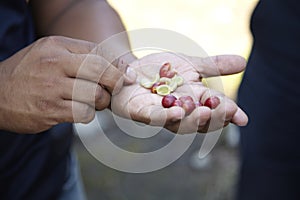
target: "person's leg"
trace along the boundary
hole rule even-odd
[[[239,103],[249,116],[249,122],[247,127],[241,127],[241,168],[237,200],[281,200],[285,199],[292,200],[296,200],[300,199],[300,191],[298,187],[300,179],[300,135],[298,130],[299,118],[299,102],[299,95],[297,100],[296,93],[289,93],[288,90],[284,90],[284,86],[280,85],[280,80],[286,80],[286,78],[273,78],[265,64],[255,53],[250,61],[239,91]],[[293,92],[293,87],[289,89]]]
[[[68,167],[68,178],[65,183],[63,187],[62,192],[58,200],[86,200],[84,189],[81,178],[80,169],[76,154],[76,153],[72,151],[70,154],[69,164]]]

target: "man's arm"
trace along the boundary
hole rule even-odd
[[[6,130],[21,133],[36,133],[46,130],[59,123],[68,122],[88,122],[92,120],[95,113],[95,107],[99,110],[106,108],[110,102],[110,94],[100,86],[111,89],[115,88],[117,83],[121,85],[124,77],[122,72],[109,64],[103,57],[100,48],[100,55],[96,54],[89,54],[96,46],[94,42],[103,40],[111,34],[123,30],[118,17],[112,10],[107,12],[112,14],[111,18],[117,20],[117,22],[110,22],[112,29],[105,28],[97,14],[110,10],[110,8],[106,2],[91,1],[77,2],[58,0],[51,1],[33,0],[31,3],[34,17],[36,24],[37,32],[40,36],[59,35],[60,36],[44,37],[18,52],[7,59],[0,62],[0,130]],[[112,45],[120,48],[129,48],[127,37],[117,42],[118,45]],[[77,40],[62,36],[70,36],[91,41]],[[76,19],[75,14],[81,17]],[[111,53],[114,51],[106,51]],[[82,26],[82,28],[76,28]]]
[[[33,13],[38,35],[41,36],[58,35],[90,41],[95,43],[99,43],[115,34],[125,31],[124,25],[116,11],[104,0],[55,0],[51,1],[47,0],[31,0],[30,2],[33,9]],[[110,48],[109,54],[113,54],[119,52],[130,51],[130,45],[127,37],[119,37],[116,41],[111,40],[110,42],[114,49]],[[124,68],[128,64],[136,58],[130,53],[125,56],[122,56],[122,62],[119,61],[118,64],[123,63],[123,65],[118,67]],[[113,56],[118,57],[118,55],[108,55]]]

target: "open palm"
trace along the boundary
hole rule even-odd
[[[220,75],[219,73],[228,74],[240,72],[244,67],[240,57],[236,56],[222,56],[218,58],[218,63],[212,62],[214,59],[189,57],[184,55],[169,53],[158,53],[149,55],[137,60],[130,64],[130,68],[136,72],[138,81],[134,84],[126,86],[117,94],[112,97],[112,101],[111,108],[114,113],[122,117],[133,119],[133,120],[157,126],[162,126],[174,132],[181,133],[205,132],[221,128],[231,122],[241,125],[247,124],[247,116],[238,107],[233,101],[223,95],[204,86],[201,81],[201,77]],[[209,96],[214,95],[218,96],[221,100],[221,104],[214,110],[204,106],[197,107],[192,113],[186,116],[185,112],[181,107],[175,106],[168,108],[163,108],[161,104],[162,96],[151,93],[149,89],[142,87],[139,82],[144,78],[151,80],[158,73],[161,66],[168,61],[171,65],[184,80],[184,84],[176,89],[173,95],[177,97],[188,95],[192,97],[195,102],[198,101],[204,102]],[[221,64],[230,64],[234,66],[226,66],[228,69],[219,68]]]

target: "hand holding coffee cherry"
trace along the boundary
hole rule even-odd
[[[181,133],[205,132],[215,130],[221,128],[231,122],[241,126],[246,125],[248,120],[246,114],[237,106],[235,102],[218,92],[212,90],[204,86],[201,81],[201,78],[205,77],[231,74],[241,72],[245,66],[245,60],[238,56],[225,56],[202,58],[191,57],[169,53],[158,53],[149,55],[133,62],[129,65],[136,72],[138,76],[136,84],[125,86],[120,93],[112,97],[112,102],[111,107],[113,112],[120,116],[156,126],[162,126],[174,132]]]
[[[169,108],[173,106],[179,106],[183,108],[185,112],[185,115],[189,115],[197,106],[206,106],[214,110],[220,103],[220,99],[216,96],[209,97],[203,104],[199,101],[194,102],[192,96],[181,96],[178,100],[173,94],[169,94],[175,91],[177,87],[183,85],[184,81],[182,77],[173,69],[170,63],[166,63],[161,66],[158,75],[157,73],[152,81],[145,79],[141,79],[140,85],[146,88],[150,88],[150,92],[163,96],[162,101],[162,106],[165,108]]]

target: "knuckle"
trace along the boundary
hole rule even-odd
[[[45,112],[49,112],[50,110],[54,110],[55,106],[56,107],[53,102],[49,101],[51,100],[46,100],[43,99],[39,100],[36,102],[36,106],[39,111],[45,113]]]
[[[110,103],[110,96],[102,87],[98,85],[97,89],[96,87],[95,96],[95,101],[96,109],[98,110],[102,110],[108,107]]]
[[[58,43],[62,40],[61,36],[46,36],[48,37],[44,37],[38,40],[38,44],[42,46],[40,47],[48,47],[54,45]]]
[[[49,102],[45,100],[39,100],[41,101],[37,101],[36,106],[39,110],[43,112],[47,110],[48,110],[49,104]]]
[[[39,40],[38,41],[36,45],[36,48],[34,48],[34,53],[37,55],[39,55],[36,61],[37,61],[37,64],[42,68],[41,71],[44,68],[54,67],[59,65],[61,62],[65,60],[59,47],[57,46],[59,45],[55,45],[57,39],[54,39],[59,36],[50,36],[48,37],[42,38]]]
[[[59,63],[59,56],[57,55],[47,55],[45,56],[41,56],[39,62],[40,62],[40,66],[43,67],[55,66],[56,65]]]
[[[95,89],[95,101],[98,102],[102,101],[103,99],[104,93],[103,88],[99,85],[97,85]]]
[[[92,121],[94,119],[95,115],[95,109],[93,109],[89,106],[85,104],[85,105],[82,106],[81,113],[81,122],[84,123],[88,123]]]
[[[43,68],[48,67],[46,68],[51,67],[52,67],[52,68],[56,66],[58,66],[61,61],[61,55],[60,55],[56,52],[48,52],[44,54],[42,54],[39,58],[39,66]]]
[[[55,90],[57,91],[57,89],[61,88],[62,80],[58,77],[50,77],[46,78],[43,82],[43,85],[46,89]]]
[[[51,45],[60,43],[62,40],[63,39],[62,36],[47,36],[49,37],[45,37],[45,43],[47,44],[51,44]]]

